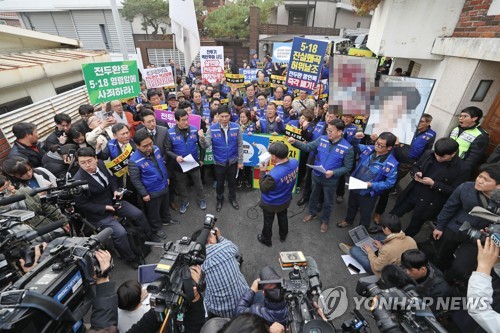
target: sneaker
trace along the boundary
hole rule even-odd
[[[199,205],[199,206],[201,210],[205,210],[207,208],[207,204],[206,204],[205,200],[200,200]]]
[[[336,199],[336,203],[342,203],[344,201],[343,196],[337,196]]]
[[[179,209],[180,214],[182,214],[186,213],[187,207],[189,206],[189,202],[181,204],[181,205]]]
[[[344,254],[349,255],[350,255],[350,249],[353,247],[344,243],[339,243],[339,248]]]
[[[173,226],[171,225],[179,224],[179,221],[178,221],[174,219],[171,219],[167,220],[161,223],[165,226]]]
[[[155,232],[156,236],[162,239],[163,239],[167,238],[167,234],[162,230],[161,229]]]

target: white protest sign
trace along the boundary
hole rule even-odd
[[[144,69],[143,75],[146,85],[148,89],[154,88],[158,88],[168,86],[175,86],[174,79],[171,67],[169,65],[168,67],[164,67],[150,68]]]
[[[211,83],[216,83],[221,81],[224,76],[224,54],[222,46],[211,46],[209,47],[201,47],[200,52],[200,59],[201,65],[202,79],[204,84]]]

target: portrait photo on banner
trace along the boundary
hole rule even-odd
[[[361,57],[341,55],[335,54],[329,63],[330,68],[329,83],[329,93],[328,104],[333,107],[336,113],[343,114],[364,115],[369,114],[370,97],[374,88],[378,60],[374,58]]]
[[[435,82],[433,79],[429,79],[395,76],[390,76],[382,75],[379,81],[379,86],[376,90],[374,98],[370,107],[370,116],[365,130],[365,134],[379,133],[389,131],[396,135],[401,143],[410,144],[421,117],[424,112]]]

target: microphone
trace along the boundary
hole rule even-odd
[[[63,228],[63,223],[59,221],[60,222],[54,222],[47,225],[41,227],[32,231],[30,231],[25,234],[21,237],[22,240],[27,241],[31,241],[36,238],[40,236],[42,236],[51,232],[59,228]]]
[[[113,231],[112,229],[108,227],[99,232],[97,235],[93,235],[88,238],[91,239],[102,244],[109,238],[112,236]]]
[[[207,244],[208,237],[211,230],[208,228],[203,228],[199,236],[197,237],[196,242],[198,244],[204,246]]]
[[[307,264],[307,274],[309,278],[315,277],[319,277],[320,272],[319,272],[317,264],[313,257],[309,256],[306,256]]]
[[[0,206],[9,205],[13,203],[21,201],[25,199],[27,197],[24,195],[14,195],[1,199],[0,200]]]

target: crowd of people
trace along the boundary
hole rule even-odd
[[[500,170],[497,156],[493,154],[485,165],[489,136],[481,127],[482,111],[476,107],[467,107],[460,112],[458,125],[448,137],[438,138],[431,127],[432,115],[423,114],[412,141],[404,144],[391,132],[364,135],[366,117],[350,114],[338,114],[317,94],[301,91],[296,95],[282,87],[274,88],[269,96],[255,80],[243,89],[234,89],[225,84],[203,84],[192,65],[177,92],[145,88],[137,98],[110,101],[96,109],[90,104],[81,105],[78,110],[81,120],[76,121],[63,112],[54,117],[55,129],[42,143],[35,123],[23,122],[13,124],[12,131],[16,139],[2,169],[1,190],[11,194],[28,192],[34,188],[57,185],[57,179],[68,178],[87,181],[90,189],[75,197],[75,210],[95,228],[111,227],[114,247],[121,259],[135,270],[141,262],[129,236],[130,230],[141,234],[144,240],[161,241],[167,238],[164,226],[180,223],[172,216],[172,210],[185,214],[191,209],[207,210],[206,192],[208,183],[216,192],[215,210],[229,209],[240,210],[236,189],[253,185],[253,168],[243,165],[243,134],[284,135],[287,124],[299,128],[302,140],[287,137],[288,143],[301,151],[300,159],[289,158],[289,147],[283,142],[274,142],[268,148],[272,168],[269,172],[266,164],[260,165],[260,204],[264,217],[263,229],[256,240],[265,246],[272,247],[272,225],[276,214],[279,227],[279,240],[285,243],[288,232],[288,210],[295,184],[301,195],[298,206],[309,204],[302,222],[307,223],[319,218],[321,233],[329,232],[334,203],[343,203],[348,175],[365,183],[367,188],[350,190],[344,219],[333,224],[339,228],[353,228],[359,211],[359,223],[376,236],[373,245],[361,247],[340,243],[340,251],[356,259],[366,272],[379,275],[387,265],[402,265],[407,275],[413,279],[420,296],[443,297],[466,294],[467,279],[483,279],[481,283],[488,284],[486,275],[493,274],[493,285],[499,280],[489,264],[480,265],[476,273],[478,250],[480,258],[492,246],[488,240],[485,247],[468,242],[468,237],[459,230],[465,220],[478,230],[488,228],[489,222],[467,214],[474,207],[492,207],[492,192],[500,190]],[[203,265],[191,267],[195,285],[203,273],[206,280],[206,291],[196,291],[191,306],[191,331],[198,333],[205,322],[197,317],[205,311],[198,306],[203,303],[210,317],[229,318],[248,312],[260,315],[273,330],[280,331],[286,322],[283,298],[270,292],[259,293],[255,282],[250,288],[241,274],[236,256],[239,248],[217,232],[210,235],[206,246],[207,258]],[[128,282],[118,289],[119,330],[127,331],[141,316],[129,317],[140,305],[142,292],[137,283]],[[43,193],[17,204],[38,212],[37,221],[29,221],[34,227],[55,220],[64,221],[64,234],[72,229],[65,212],[42,203]],[[434,221],[433,238],[434,252],[422,247],[413,240],[427,221]],[[156,118],[155,109],[171,110],[175,117],[175,125],[169,125]],[[467,315],[455,315],[454,319],[458,327],[469,329],[475,325]],[[385,213],[389,195],[398,192],[396,203],[389,213]],[[413,210],[410,224],[404,229],[399,218]],[[190,157],[199,165],[185,172],[181,167]],[[200,128],[189,124],[189,115],[201,116]],[[207,148],[213,151],[213,166],[204,163]],[[408,173],[412,178],[404,190],[397,185]],[[224,208],[226,186],[230,208]],[[265,275],[273,277],[276,273],[266,271]],[[258,60],[253,56],[249,66]],[[493,307],[500,305],[495,299]]]

